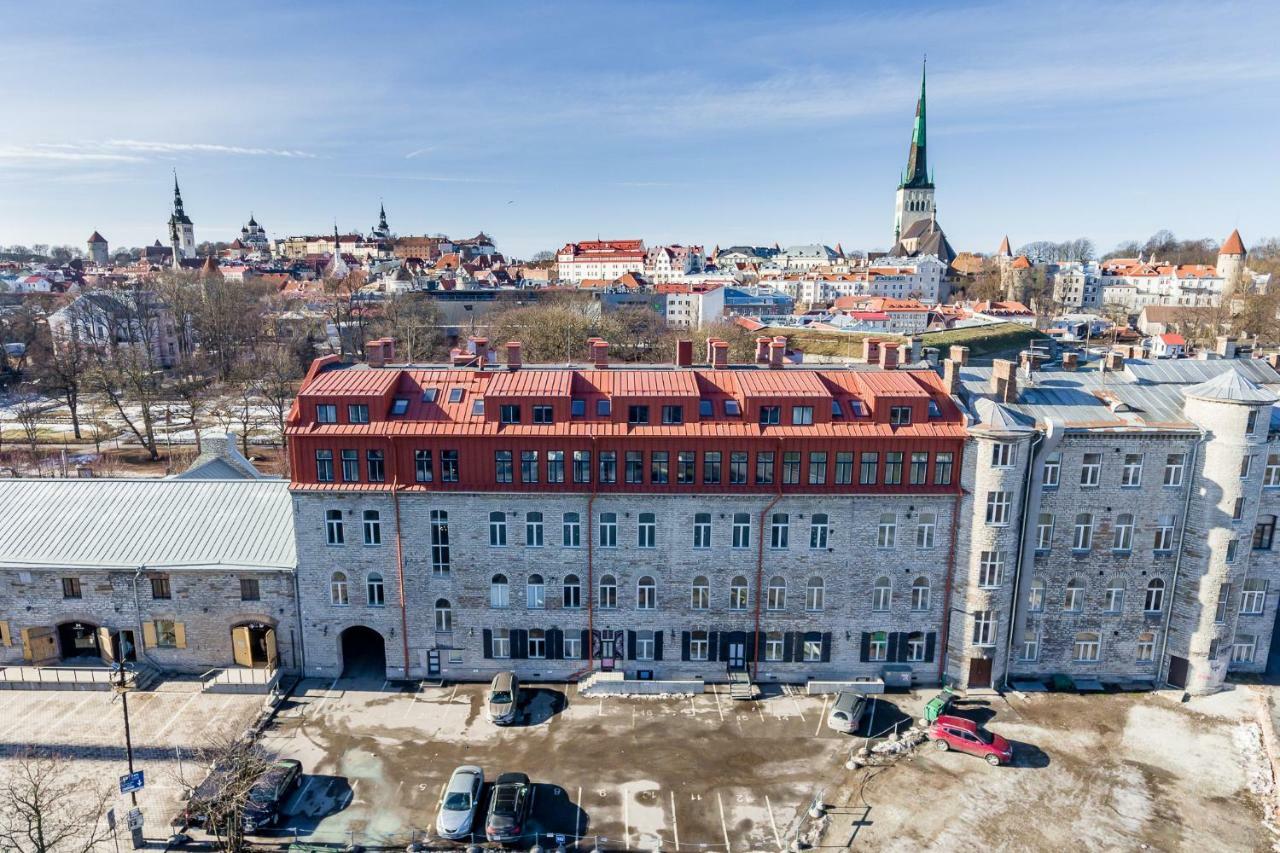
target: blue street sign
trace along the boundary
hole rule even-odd
[[[120,790],[121,794],[126,794],[135,792],[144,788],[144,772],[140,770],[135,772],[121,776],[120,779]]]

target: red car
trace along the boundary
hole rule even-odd
[[[935,748],[940,751],[954,750],[983,757],[992,767],[1008,763],[1012,760],[1013,750],[1009,742],[997,734],[981,731],[972,720],[954,716],[940,716],[929,730],[929,735],[933,740]]]

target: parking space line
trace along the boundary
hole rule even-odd
[[[460,685],[456,683],[449,697],[448,702],[452,703],[455,697]]]
[[[766,805],[775,838],[779,851],[783,851],[785,849],[783,845],[782,839],[778,829],[774,815],[768,795],[766,793],[765,797]]]
[[[731,845],[725,815],[722,798],[719,792],[717,792],[717,799],[719,807],[719,811],[726,851],[731,850]]]
[[[759,702],[755,702],[755,708],[759,715],[762,722],[765,722],[765,718],[763,714],[763,711],[761,707]]]
[[[672,815],[672,828],[674,845],[677,852],[680,847],[678,828],[678,821],[676,811],[675,793],[671,790],[670,795]]]
[[[688,697],[692,715],[695,717],[697,716],[697,711],[692,692],[688,696]]]
[[[598,716],[603,716],[603,697],[600,697],[598,707]]]
[[[713,689],[713,694],[716,704],[716,708],[722,722],[724,719],[724,713],[721,706],[720,698],[720,694],[718,690]]]
[[[623,787],[622,791],[624,819],[624,831],[625,849],[631,850],[630,828],[629,819],[629,798],[627,790]]]
[[[574,833],[580,839],[586,827],[582,825],[582,821],[585,816],[585,811],[582,807],[582,788],[578,785],[575,802],[578,804]]]
[[[817,727],[815,730],[815,737],[820,735],[823,722],[826,718],[829,699],[829,695],[824,695],[823,704],[819,717]]]
[[[798,701],[795,697],[795,693],[793,691],[790,695],[790,699],[802,721],[806,721],[803,711]]]

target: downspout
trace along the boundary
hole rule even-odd
[[[1186,533],[1189,522],[1190,505],[1194,489],[1196,465],[1200,448],[1206,439],[1203,430],[1192,448],[1190,462],[1183,474],[1187,490],[1182,518],[1182,528],[1179,538],[1173,574],[1171,581],[1162,632],[1160,658],[1158,662],[1155,683],[1158,685],[1164,682],[1170,624],[1176,596],[1176,590],[1183,556]]]
[[[399,460],[397,456],[394,441],[387,437],[387,455],[391,462],[392,473],[391,494],[393,503],[395,522],[395,541],[399,605],[401,621],[404,668],[404,679],[409,679],[409,648],[407,624],[407,604],[405,595],[404,564],[402,542],[402,522],[398,495],[401,488],[399,481]]]
[[[754,620],[752,666],[752,679],[755,680],[758,676],[761,614],[761,600],[763,592],[763,579],[764,543],[766,527],[765,523],[768,513],[783,498],[781,476],[783,460],[782,439],[778,437],[775,473],[776,494],[761,511],[758,537],[757,570],[757,581],[754,608]]]
[[[1009,666],[1019,624],[1021,583],[1028,542],[1027,533],[1033,500],[1038,509],[1040,501],[1040,483],[1035,472],[1042,470],[1041,455],[1057,445],[1059,436],[1052,421],[1048,421],[1048,435],[1037,433],[1030,443],[1027,466],[1024,476],[1023,497],[1017,549],[1017,561],[1014,568],[1010,615],[1002,680],[1003,688],[1008,689]]]
[[[587,613],[588,623],[587,652],[588,656],[586,671],[594,670],[594,598],[595,594],[594,579],[594,504],[597,494],[597,470],[590,473],[591,490],[588,497],[587,508],[587,549],[588,553],[587,568]],[[592,449],[592,465],[598,465],[598,453],[595,434],[588,435]]]
[[[945,684],[945,669],[949,648],[950,617],[951,611],[951,597],[956,560],[958,531],[963,497],[965,493],[962,485],[958,484],[953,500],[951,532],[946,571],[944,579],[942,637],[938,663],[938,677],[940,683]],[[963,470],[963,459],[961,459],[957,470]]]
[[[293,582],[295,598],[295,609],[298,622],[298,628],[300,640],[299,645],[300,657],[301,657],[299,673],[304,677],[306,673],[306,655],[305,640],[307,633],[304,627],[301,600],[300,589],[297,566],[295,565],[293,573]],[[295,660],[295,664],[300,663]]]

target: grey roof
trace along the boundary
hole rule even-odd
[[[237,466],[227,459],[218,457],[211,457],[203,460],[198,458],[185,470],[173,476],[172,479],[193,480],[214,480],[259,479],[263,476],[259,473],[251,473],[242,468]]]
[[[1241,373],[1256,384],[1280,384],[1280,375],[1262,359],[1165,359],[1161,360],[1126,360],[1125,371],[1135,380],[1144,384],[1165,383],[1197,383],[1209,380],[1229,370]]]
[[[238,480],[12,479],[0,481],[0,566],[90,568],[240,569],[293,570],[297,563],[289,482],[282,480]]]
[[[989,398],[979,398],[976,402],[974,407],[979,423],[975,428],[1003,432],[1026,432],[1033,430],[1033,425],[1027,423],[1025,419],[1019,417],[1004,406]]]
[[[1273,393],[1260,387],[1243,376],[1237,370],[1225,371],[1213,379],[1182,389],[1185,396],[1199,399],[1247,403],[1271,404],[1280,399]]]

